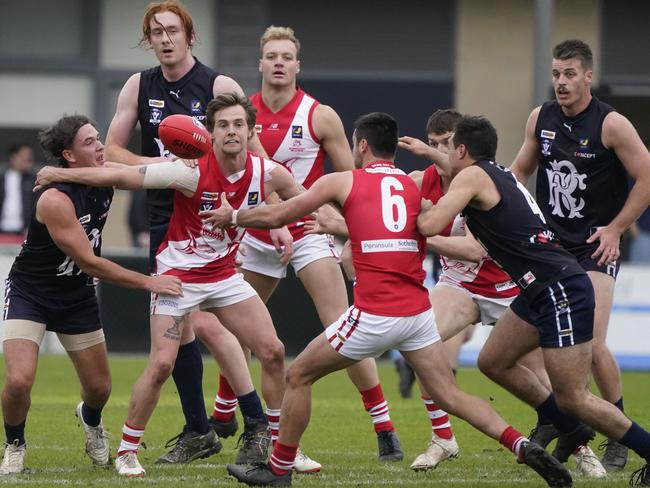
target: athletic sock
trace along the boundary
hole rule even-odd
[[[370,414],[373,424],[375,432],[377,433],[381,431],[394,431],[394,427],[390,419],[389,410],[387,402],[384,398],[381,386],[379,383],[374,387],[360,392],[364,405],[365,410]]]
[[[291,446],[285,445],[279,442],[275,442],[269,462],[269,466],[271,470],[275,475],[280,476],[290,473],[293,467],[298,446]]]
[[[203,435],[207,433],[210,429],[207,419],[205,408],[202,384],[203,368],[203,364],[197,338],[193,342],[180,346],[172,374],[180,399],[184,416],[187,430]]]
[[[645,459],[647,463],[650,463],[650,433],[639,426],[636,422],[632,421],[632,425],[619,441],[619,443],[631,449],[641,457]]]
[[[18,446],[25,444],[25,427],[26,421],[19,424],[14,426],[10,425],[5,422],[4,425],[6,436],[6,444],[12,444],[16,440],[18,440]]]
[[[536,408],[538,415],[542,415],[551,421],[552,424],[562,433],[570,433],[576,430],[580,425],[580,421],[573,417],[560,411],[555,401],[554,395],[552,392],[545,401]]]
[[[540,426],[545,425],[552,425],[553,423],[550,419],[546,417],[546,415],[538,410],[537,411],[537,415],[538,419],[536,424]]]
[[[624,411],[623,397],[621,396],[619,400],[613,403],[621,412],[625,412]]]
[[[266,421],[266,419],[260,399],[255,389],[253,389],[250,393],[237,397],[235,401],[238,401],[242,415],[245,417],[261,419]]]
[[[86,402],[83,402],[81,411],[82,417],[83,422],[92,427],[97,427],[101,421],[101,414],[104,407],[98,408],[94,408],[87,405]]]
[[[281,409],[272,409],[268,407],[266,409],[266,416],[268,420],[268,423],[271,434],[271,441],[275,444],[278,438],[280,417],[281,413]]]
[[[448,415],[444,410],[440,409],[430,397],[426,396],[420,396],[424,403],[430,419],[432,427],[432,433],[441,438],[448,440],[454,437]]]
[[[234,392],[227,379],[220,373],[218,390],[215,398],[214,409],[211,415],[212,418],[221,422],[229,422],[234,417],[238,401]]]
[[[118,456],[120,456],[127,452],[131,451],[137,453],[139,447],[140,441],[144,433],[144,428],[140,428],[132,427],[125,423],[122,428],[123,433],[120,445],[118,449]]]
[[[523,457],[523,453],[521,449],[523,442],[528,440],[525,436],[516,430],[512,426],[508,426],[503,432],[500,437],[499,441],[502,445],[506,447],[514,453],[520,461],[524,461]]]

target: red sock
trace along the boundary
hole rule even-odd
[[[280,476],[286,474],[292,470],[294,463],[298,446],[288,446],[276,441],[273,448],[269,463],[269,467],[274,474]]]
[[[522,462],[523,458],[521,450],[521,446],[523,442],[528,440],[525,436],[516,430],[512,426],[508,426],[503,432],[500,437],[499,442],[504,446],[511,450]]]
[[[450,421],[447,413],[436,405],[430,397],[426,396],[421,397],[427,410],[432,426],[432,432],[440,438],[448,440],[453,437]]]
[[[394,431],[394,427],[390,419],[388,404],[384,398],[380,383],[374,387],[361,392],[365,410],[370,414],[374,427],[375,432],[377,433],[381,431]]]
[[[265,413],[267,417],[269,428],[271,435],[271,440],[274,445],[278,438],[279,432],[279,424],[281,412],[281,409],[271,409],[267,407]]]
[[[219,376],[219,385],[217,394],[215,400],[213,413],[211,417],[221,422],[229,422],[234,416],[238,402],[235,394],[227,380],[221,373]]]
[[[120,445],[118,449],[118,456],[130,451],[137,453],[139,447],[140,441],[144,433],[144,429],[130,426],[126,422],[123,426],[123,433]]]

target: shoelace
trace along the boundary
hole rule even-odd
[[[132,451],[128,451],[123,457],[123,462],[130,468],[135,468],[137,465],[137,458],[136,453]]]
[[[641,485],[642,481],[646,476],[646,474],[650,468],[650,464],[646,464],[646,465],[638,469],[633,472],[629,481],[629,485],[632,486]]]
[[[251,464],[249,469],[246,472],[247,475],[257,470],[266,470],[271,471],[267,463],[265,462],[256,462],[252,464]]]
[[[609,447],[610,441],[609,439],[605,439],[599,444],[598,449],[599,450],[605,450]]]
[[[182,432],[180,433],[174,437],[168,440],[165,445],[165,448],[169,448],[173,446],[174,448],[180,443],[181,439],[185,433],[186,432]]]

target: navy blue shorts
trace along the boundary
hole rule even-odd
[[[54,332],[72,335],[92,332],[102,328],[97,299],[94,295],[81,301],[69,302],[58,300],[51,300],[33,296],[16,287],[11,281],[7,280],[5,286],[4,320],[27,320],[46,325],[46,330]]]
[[[589,278],[586,274],[579,274],[561,280],[549,286],[541,292],[530,302],[523,294],[518,296],[512,303],[510,309],[519,317],[537,328],[540,336],[540,346],[546,348],[555,348],[575,345],[592,340],[595,302],[593,287]]]
[[[586,271],[595,271],[604,273],[616,279],[620,268],[620,259],[613,263],[605,264],[601,266],[598,266],[598,261],[601,256],[596,259],[591,258],[591,255],[595,252],[598,247],[599,243],[597,242],[587,246],[582,246],[578,248],[566,249],[573,255],[574,255],[580,266]]]

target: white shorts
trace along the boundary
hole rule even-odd
[[[264,242],[246,233],[241,243],[245,248],[245,254],[238,255],[242,263],[240,267],[246,270],[279,279],[286,277],[287,269],[280,261],[280,255],[273,245]],[[293,243],[293,253],[290,263],[296,273],[311,263],[324,258],[334,258],[338,261],[339,257],[330,236],[322,235],[307,235]]]
[[[255,291],[243,278],[242,273],[236,273],[235,275],[215,283],[182,283],[183,297],[177,297],[168,295],[152,294],[151,309],[151,315],[184,316],[193,311],[224,307],[235,304],[257,295]]]
[[[494,325],[516,297],[496,298],[485,297],[485,296],[471,292],[454,281],[442,279],[434,286],[448,286],[463,292],[475,302],[479,308],[480,314],[480,320],[483,325]]]
[[[333,348],[343,356],[359,361],[368,357],[378,357],[387,350],[392,349],[403,351],[412,351],[421,349],[440,340],[432,309],[426,311],[414,316],[400,317],[379,316],[363,312],[352,306],[325,330],[325,336]]]

